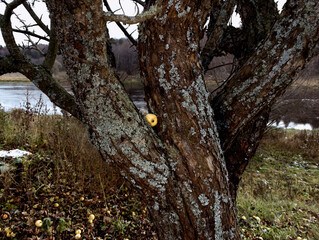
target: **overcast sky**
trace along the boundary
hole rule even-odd
[[[41,2],[36,2],[34,10],[41,16],[44,23],[49,25],[49,19],[48,12],[46,8],[45,3]],[[130,0],[121,0],[121,4],[124,10],[126,15],[134,16],[137,12],[136,5]],[[125,37],[121,30],[120,30],[115,23],[109,23],[108,26],[110,33],[111,37],[116,38],[120,38]],[[26,23],[33,23],[32,19],[24,8],[23,6],[19,6],[16,11],[19,16],[19,18],[23,19]],[[121,14],[123,13],[120,9],[119,1],[111,0],[110,4],[113,11],[118,10],[116,13]],[[232,24],[237,27],[240,25],[240,19],[237,15],[233,15],[232,20]],[[128,32],[132,32],[135,30],[133,37],[137,38],[138,32],[137,34],[136,26],[133,25],[128,27]],[[21,34],[15,33],[17,43],[21,43],[26,37]],[[15,17],[13,17],[13,27],[21,26],[20,21]],[[286,0],[277,0],[279,9],[281,9]],[[0,3],[0,13],[3,14],[5,7],[4,3]],[[46,35],[38,28],[32,28],[39,34]],[[0,38],[0,45],[5,45],[1,33]]]

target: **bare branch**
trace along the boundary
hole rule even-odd
[[[234,63],[235,62],[232,62],[228,63],[222,64],[206,69],[208,70],[212,70],[222,67],[230,65],[233,65]]]
[[[34,48],[39,51],[41,55],[44,55],[43,51],[38,48],[38,44],[43,37],[37,34],[36,35],[33,29],[33,31],[29,31],[29,28],[31,28],[35,26],[39,26],[36,24],[26,24],[25,20],[21,19],[19,15],[15,13],[14,13],[16,17],[20,22],[23,26],[20,28],[25,28],[22,30],[18,28],[17,30],[21,33],[23,32],[27,33],[31,33],[29,34],[24,34],[28,40],[28,44],[29,42]],[[36,42],[36,44],[31,38],[31,36],[38,38]],[[39,37],[39,38],[37,37],[38,35]]]
[[[47,41],[48,41],[49,43],[50,39],[46,37],[44,37],[33,32],[31,32],[27,30],[13,29],[12,31],[14,32],[21,33],[23,34],[32,36],[38,38],[42,40]]]
[[[124,15],[125,15],[125,12],[121,2],[121,0],[118,0],[118,4],[120,5],[120,8]]]
[[[15,39],[13,35],[12,27],[10,18],[11,18],[14,9],[23,3],[24,0],[16,0],[6,5],[6,7],[4,15],[0,15],[0,25],[4,41],[5,41],[7,48],[12,56],[16,58],[22,58],[24,57],[20,52],[19,48],[16,43]]]
[[[157,6],[151,6],[149,10],[143,13],[132,17],[130,16],[122,15],[118,15],[114,14],[111,12],[106,12],[104,15],[104,20],[107,21],[121,22],[125,24],[136,24],[147,20],[152,18],[158,14],[161,10],[161,7]]]
[[[56,32],[55,24],[52,20],[51,23],[51,27],[50,40],[48,50],[44,61],[41,65],[50,70],[51,70],[54,64],[58,51],[58,44]]]
[[[117,25],[121,30],[124,34],[130,41],[134,46],[137,46],[137,42],[127,31],[120,22],[116,22]],[[103,0],[103,2],[105,6],[109,12],[113,12],[112,11],[107,1],[108,0]]]
[[[133,2],[135,2],[139,4],[144,7],[145,6],[145,2],[144,2],[140,0],[133,0]]]
[[[28,11],[30,15],[38,25],[38,26],[42,28],[41,29],[49,35],[50,35],[50,31],[49,29],[35,13],[31,7],[27,2],[23,2],[23,5],[27,11]]]

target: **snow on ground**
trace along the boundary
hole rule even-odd
[[[307,123],[308,124],[297,124],[293,122],[290,122],[287,127],[283,121],[281,121],[277,124],[278,123],[272,123],[271,126],[279,128],[291,129],[302,130],[313,130],[312,126],[311,125]]]
[[[17,149],[13,149],[15,150],[3,151],[5,150],[0,151],[0,157],[8,157],[17,158],[21,157],[25,155],[29,155],[33,153],[30,153],[30,152]]]

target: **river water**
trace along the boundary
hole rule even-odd
[[[45,94],[44,94],[30,82],[0,82],[0,105],[5,111],[9,111],[16,108],[25,108],[27,102],[30,103],[30,107],[33,109],[38,109],[41,113],[52,114],[61,114],[60,108],[56,107]],[[130,90],[129,92],[132,99],[136,106],[140,109],[146,109],[146,104],[144,100],[143,90]]]
[[[44,114],[59,114],[61,113],[60,109],[53,104],[46,95],[39,90],[30,82],[0,82],[0,105],[5,111],[9,111],[16,108],[26,108],[27,102],[31,104],[28,106],[32,109]],[[143,90],[138,89],[129,90],[130,97],[138,108],[145,110],[147,109],[146,104],[144,100],[144,95]],[[301,124],[290,122],[287,126],[281,120],[278,124],[273,123],[269,125],[281,128],[295,129],[299,129],[312,130],[313,128],[309,123],[305,124]]]

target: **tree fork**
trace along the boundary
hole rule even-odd
[[[238,239],[239,235],[235,213],[228,189],[226,169],[223,164],[223,159],[217,136],[214,136],[214,125],[211,118],[205,117],[204,113],[212,113],[208,101],[208,91],[200,92],[205,89],[200,67],[195,61],[191,62],[193,75],[198,75],[198,81],[193,90],[194,106],[201,111],[202,122],[195,123],[194,127],[200,125],[203,130],[193,138],[204,141],[200,149],[195,148],[180,135],[172,139],[174,144],[168,144],[163,137],[159,139],[139,114],[111,69],[106,59],[105,48],[105,29],[95,26],[102,24],[100,16],[102,9],[98,3],[84,8],[85,3],[69,1],[64,3],[48,1],[49,10],[53,13],[58,29],[59,42],[69,76],[71,76],[74,92],[84,121],[90,132],[92,142],[99,150],[105,159],[110,159],[121,170],[121,174],[131,182],[133,187],[137,189],[144,197],[160,237],[164,239],[217,239],[221,238]],[[162,123],[177,132],[178,126],[169,126],[162,116]],[[185,110],[175,117],[192,117]],[[82,42],[75,41],[80,33]],[[178,66],[176,71],[180,72],[182,66]],[[196,96],[196,87],[200,87],[198,91]],[[208,151],[206,144],[211,147]],[[91,17],[83,18],[82,15]],[[210,126],[208,131],[205,126]]]

